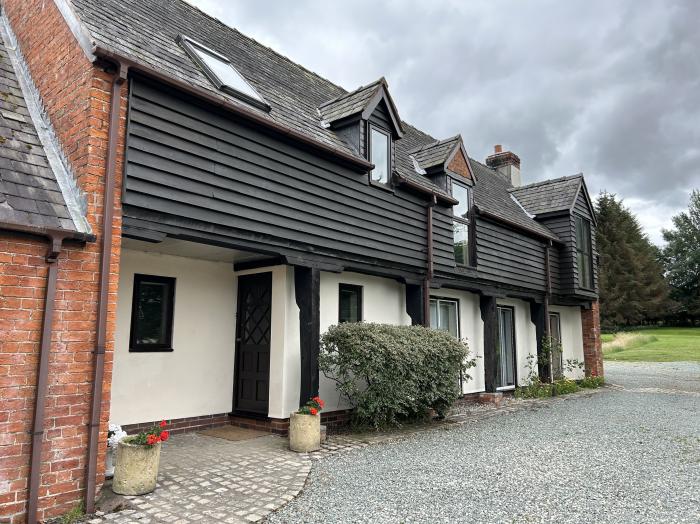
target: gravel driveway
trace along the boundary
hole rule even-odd
[[[598,522],[624,523],[631,522],[700,522],[700,363],[632,364],[606,363],[607,380],[615,385],[588,397],[574,396],[448,430],[426,432],[399,442],[374,446],[325,458],[315,463],[303,494],[269,519],[276,523],[305,522]]]

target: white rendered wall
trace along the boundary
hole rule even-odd
[[[122,249],[117,305],[116,334],[111,399],[111,422],[126,424],[230,412],[232,405],[235,336],[236,284],[231,263],[209,261],[162,254]],[[172,277],[176,278],[173,335],[173,352],[159,352],[149,353],[129,352],[129,342],[134,273]]]
[[[560,313],[563,363],[565,367],[567,359],[577,360],[582,363],[584,362],[583,341],[581,317],[581,311],[580,307],[574,306],[550,306],[550,313]],[[583,370],[577,370],[571,373],[564,373],[568,378],[579,379],[583,378],[585,374]]]
[[[526,384],[530,369],[529,363],[527,357],[531,354],[537,357],[537,340],[535,324],[531,321],[530,312],[530,306],[528,302],[516,299],[499,299],[497,302],[499,306],[510,306],[514,307],[514,316],[516,347],[516,354],[517,376],[518,385],[522,385]],[[536,361],[534,364],[536,369]]]
[[[339,273],[322,272],[320,276],[320,331],[322,335],[330,326],[338,323],[339,303],[339,283],[363,286],[362,306],[363,310],[363,320],[367,322],[382,323],[400,325],[411,325],[410,316],[406,313],[405,300],[405,286],[395,280],[349,272]],[[335,388],[335,382],[327,377],[321,372],[319,394],[326,402],[325,411],[332,411],[351,407]]]
[[[458,300],[459,320],[459,335],[461,339],[465,339],[470,349],[470,358],[476,357],[476,366],[468,370],[471,380],[463,382],[463,394],[485,391],[484,370],[484,352],[483,337],[484,329],[480,311],[480,300],[478,295],[464,291],[453,290],[444,288],[431,290],[431,297],[454,299]]]

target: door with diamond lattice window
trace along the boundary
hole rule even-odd
[[[236,347],[234,409],[238,411],[257,413],[267,415],[268,411],[271,319],[272,272],[238,277],[238,303]]]

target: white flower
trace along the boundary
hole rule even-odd
[[[119,425],[110,423],[108,430],[108,448],[115,448],[120,440],[127,436],[127,434]]]

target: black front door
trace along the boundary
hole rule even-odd
[[[238,308],[236,332],[236,351],[234,397],[234,410],[267,415],[268,411],[271,320],[272,273],[269,272],[238,277]]]

